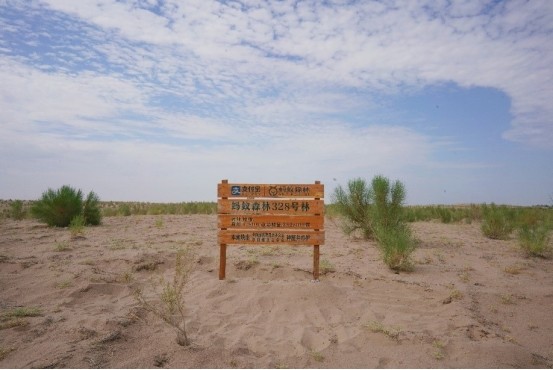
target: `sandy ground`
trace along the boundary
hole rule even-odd
[[[394,274],[383,264],[374,243],[345,237],[333,219],[326,219],[326,244],[320,248],[323,265],[335,270],[321,276],[320,282],[312,282],[312,247],[228,247],[227,280],[218,281],[218,253],[216,215],[187,216],[137,216],[105,218],[102,226],[86,228],[84,238],[72,239],[68,229],[49,228],[37,222],[4,220],[0,225],[0,310],[3,324],[10,322],[7,316],[17,308],[40,308],[39,316],[18,318],[14,326],[0,329],[0,367],[112,368],[147,367],[184,368],[188,367],[343,368],[465,367],[469,368],[524,367],[552,368],[553,364],[553,261],[525,257],[517,248],[515,240],[493,241],[482,236],[478,224],[445,224],[429,222],[411,224],[420,244],[414,256],[415,270],[409,273]],[[194,344],[187,348],[177,345],[174,330],[150,313],[140,308],[132,293],[135,288],[149,286],[161,275],[170,277],[174,269],[176,250],[187,245],[197,254],[192,275],[186,287],[188,333]]]

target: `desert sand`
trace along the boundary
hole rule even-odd
[[[18,318],[14,325],[0,330],[0,366],[4,368],[102,368],[164,367],[169,368],[421,368],[495,368],[500,367],[549,368],[553,367],[553,261],[527,257],[518,249],[516,240],[499,241],[486,239],[480,232],[480,224],[447,224],[424,222],[410,224],[420,242],[414,256],[414,272],[396,274],[384,265],[374,242],[347,237],[343,234],[336,219],[326,218],[326,243],[321,248],[321,266],[327,269],[318,282],[312,282],[312,247],[228,246],[226,280],[218,280],[217,219],[215,215],[163,216],[106,217],[101,226],[86,228],[84,237],[72,238],[68,229],[51,228],[32,220],[0,222],[0,312],[4,324],[15,309],[35,308],[36,316]],[[186,347],[179,346],[173,329],[137,304],[132,292],[138,287],[149,286],[162,275],[170,279],[174,270],[176,250],[187,246],[196,252],[194,269],[185,288],[188,333],[193,345]]]

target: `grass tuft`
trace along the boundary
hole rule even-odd
[[[366,326],[368,329],[375,333],[382,333],[389,337],[390,338],[395,340],[399,340],[399,336],[401,333],[401,329],[397,327],[389,326],[385,326],[382,322],[376,321],[370,321]]]
[[[508,208],[504,206],[497,206],[493,203],[489,206],[483,206],[484,212],[484,218],[481,227],[483,234],[490,239],[507,240],[514,228],[514,221],[513,212]]]
[[[551,227],[546,223],[537,223],[535,224],[525,224],[520,227],[518,234],[518,239],[520,247],[527,253],[527,255],[545,258],[550,258],[553,251],[553,247],[550,241]]]

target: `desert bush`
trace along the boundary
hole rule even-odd
[[[403,204],[406,197],[405,186],[399,181],[392,183],[385,176],[374,176],[370,187],[361,179],[356,179],[349,182],[347,191],[339,187],[335,190],[334,197],[335,204],[339,212],[346,217],[344,230],[347,234],[360,229],[366,239],[375,239],[382,253],[384,262],[393,270],[410,270],[412,266],[410,256],[415,248],[415,242],[411,232],[405,221],[405,217],[403,213]],[[415,218],[416,214],[411,216]]]
[[[82,213],[82,194],[81,190],[76,190],[66,185],[57,190],[49,189],[42,194],[42,198],[31,207],[31,214],[36,218],[50,226],[67,227],[73,218]]]
[[[155,301],[148,300],[145,296],[144,291],[140,289],[135,290],[135,298],[143,308],[152,313],[175,329],[177,336],[177,343],[182,346],[188,346],[190,342],[187,335],[185,321],[185,299],[183,289],[189,278],[195,258],[190,249],[186,249],[177,251],[174,277],[172,281],[167,281],[161,277],[158,286],[153,288],[156,290],[162,289],[158,293]]]
[[[453,218],[452,211],[448,208],[443,207],[439,207],[437,210],[440,220],[443,223],[451,223],[451,222]]]
[[[383,228],[385,227],[377,227],[375,230],[375,235],[383,257],[383,260],[389,268],[395,271],[408,271],[412,270],[413,266],[411,255],[416,246],[415,240],[412,235],[411,231],[407,225],[401,224],[393,227]]]
[[[359,178],[349,181],[347,191],[340,186],[335,189],[333,196],[333,202],[336,209],[345,219],[342,226],[345,233],[349,235],[357,230],[361,230],[364,237],[368,239],[372,237],[372,229],[370,224],[371,200],[372,196],[371,191],[365,180]]]
[[[23,208],[23,201],[19,200],[16,200],[10,204],[10,217],[15,220],[21,220],[25,217],[26,213],[24,209]]]
[[[82,214],[84,223],[86,225],[100,225],[102,216],[100,209],[100,200],[97,194],[96,195],[92,190],[87,196],[84,202]]]
[[[118,208],[118,214],[122,216],[130,216],[131,214],[131,209],[129,205],[127,204],[120,204]]]
[[[399,181],[395,181],[392,185],[388,179],[382,176],[376,176],[372,181],[372,193],[374,201],[371,214],[371,228],[381,250],[384,262],[393,270],[398,271],[400,270],[407,271],[412,269],[412,263],[410,257],[415,248],[415,242],[411,232],[408,226],[403,220],[402,214],[403,206],[406,196],[405,186]]]
[[[543,222],[538,222],[534,223],[529,223],[521,226],[518,231],[518,236],[519,244],[524,251],[529,255],[531,255],[546,258],[551,257],[553,249],[550,243],[551,226],[547,223]]]
[[[493,203],[489,206],[483,205],[483,220],[481,228],[482,231],[485,236],[491,239],[500,239],[502,240],[507,239],[513,230],[513,213],[511,212],[504,206],[498,207]]]
[[[49,189],[43,193],[41,199],[35,202],[31,208],[31,214],[39,220],[46,223],[50,226],[67,227],[76,216],[82,216],[85,225],[98,225],[101,220],[101,216],[99,208],[99,198],[94,192],[90,192],[83,203],[83,194],[81,190],[77,190],[69,186],[65,185],[57,190]]]

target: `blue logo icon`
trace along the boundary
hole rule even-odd
[[[231,195],[235,196],[239,196],[241,193],[240,186],[232,186],[231,189]]]

